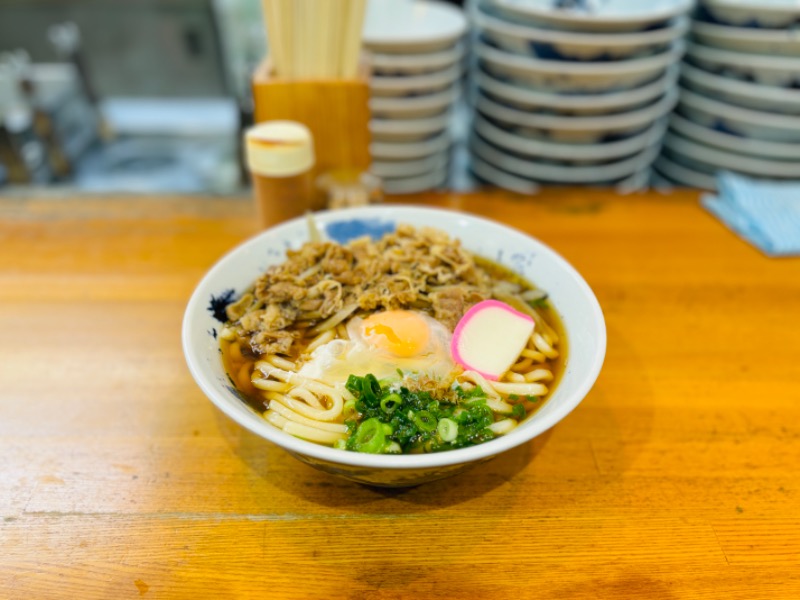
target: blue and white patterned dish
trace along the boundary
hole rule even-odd
[[[800,7],[796,0],[703,0],[699,13],[699,17],[710,22],[741,27],[756,28],[787,29],[800,26]]]
[[[463,11],[453,5],[433,0],[368,0],[362,39],[364,45],[369,51],[396,54],[426,53],[437,52],[451,47],[458,42],[467,30],[468,23]]]
[[[678,90],[672,90],[662,98],[645,108],[625,113],[597,116],[568,117],[524,112],[500,104],[483,95],[478,95],[475,105],[476,109],[490,118],[508,131],[524,137],[571,143],[596,143],[613,136],[618,138],[635,135],[641,132],[666,115],[674,108],[678,99]]]
[[[763,85],[729,78],[711,73],[695,67],[688,63],[683,63],[681,70],[682,83],[687,88],[732,104],[765,112],[800,115],[800,89],[789,89]]]
[[[370,79],[370,92],[373,97],[406,97],[411,98],[444,91],[451,88],[456,81],[460,78],[462,70],[460,65],[443,70],[421,75],[398,76],[392,77],[373,75]]]
[[[447,112],[436,116],[420,119],[371,119],[369,125],[372,140],[376,142],[419,142],[431,139],[447,130],[452,118],[451,113]]]
[[[800,117],[788,115],[774,114],[739,107],[705,97],[682,88],[680,96],[680,110],[693,121],[728,133],[758,140],[796,144],[800,142]]]
[[[550,60],[579,61],[608,61],[653,55],[665,51],[674,40],[683,36],[688,31],[689,19],[684,15],[663,28],[645,32],[603,34],[561,31],[508,22],[477,9],[471,14],[474,24],[484,40],[488,43],[505,51],[525,56]]]
[[[512,84],[496,79],[478,67],[473,70],[472,78],[477,87],[496,99],[502,100],[505,105],[525,111],[552,111],[556,114],[591,115],[613,114],[642,107],[651,103],[671,90],[675,88],[679,72],[678,65],[674,65],[667,70],[663,76],[643,86],[620,92],[572,95],[540,91]]]
[[[793,160],[800,163],[800,144],[796,144],[764,141],[743,137],[734,133],[726,132],[717,121],[711,127],[697,123],[683,116],[678,112],[674,112],[670,117],[670,128],[677,133],[686,138],[714,147],[764,159],[774,159]]]
[[[431,156],[420,159],[408,160],[383,160],[373,161],[370,167],[370,172],[375,175],[382,178],[397,178],[422,176],[431,171],[435,171],[447,167],[449,159],[449,153],[445,151],[437,153]]]
[[[698,21],[693,21],[691,29],[694,38],[700,43],[707,46],[738,52],[795,57],[800,57],[800,30],[782,30],[736,27]]]
[[[774,159],[755,158],[727,150],[723,150],[698,142],[688,139],[673,132],[667,134],[664,139],[664,147],[670,150],[673,155],[680,155],[694,162],[706,165],[713,170],[728,170],[762,177],[775,178],[797,178],[800,174],[800,160],[792,161],[781,161]]]
[[[473,128],[481,137],[499,148],[524,156],[566,160],[613,160],[633,155],[658,142],[663,136],[667,127],[666,118],[661,118],[643,132],[628,138],[604,143],[576,144],[560,143],[547,140],[539,140],[513,133],[477,113],[473,123]]]
[[[648,169],[660,152],[660,141],[631,157],[616,161],[582,160],[563,161],[545,160],[531,160],[530,157],[519,156],[496,146],[474,134],[470,140],[470,149],[474,155],[494,166],[512,174],[543,182],[550,182],[579,184],[608,182],[628,177],[640,171]]]
[[[388,195],[399,195],[412,194],[443,187],[448,180],[449,172],[447,164],[446,164],[427,172],[416,176],[392,177],[382,177],[382,191]]]
[[[377,119],[411,119],[431,117],[440,115],[449,109],[460,95],[460,87],[456,85],[442,92],[414,97],[374,97],[370,99],[369,104],[371,116]]]
[[[683,54],[684,46],[682,41],[675,41],[668,51],[648,57],[628,60],[585,63],[540,59],[520,56],[499,50],[479,41],[475,45],[475,52],[480,65],[494,77],[511,83],[535,88],[543,91],[577,93],[597,93],[631,89],[642,85],[662,76],[670,66],[677,63]]]
[[[382,76],[393,76],[418,75],[448,69],[459,65],[465,54],[464,46],[461,42],[457,44],[434,53],[408,54],[398,53],[394,54],[382,53],[369,53],[368,58],[371,73]]]
[[[449,131],[446,131],[433,138],[415,142],[385,142],[373,141],[370,145],[370,154],[373,159],[398,160],[415,159],[419,159],[433,155],[447,150],[450,146],[452,142],[452,137]]]
[[[526,195],[535,194],[542,184],[553,185],[575,185],[571,182],[558,182],[550,181],[544,182],[510,173],[487,162],[473,154],[470,158],[470,171],[478,181],[514,192]],[[651,177],[651,169],[646,168],[627,177],[593,182],[587,184],[602,187],[613,187],[620,195],[642,190],[647,188]]]
[[[790,89],[800,89],[800,57],[766,56],[719,49],[691,42],[687,47],[687,61],[707,71],[734,79]]]
[[[592,291],[578,273],[562,258],[542,243],[516,230],[486,219],[453,211],[399,206],[370,206],[314,214],[314,221],[330,239],[341,242],[363,235],[379,236],[394,229],[398,223],[436,227],[461,240],[465,248],[508,267],[546,290],[565,327],[570,344],[569,360],[560,383],[543,406],[520,426],[505,436],[477,446],[440,453],[392,456],[342,451],[305,441],[278,430],[245,403],[233,388],[222,364],[217,334],[222,324],[216,317],[225,299],[230,300],[244,292],[266,268],[284,260],[287,248],[297,248],[308,239],[307,223],[302,217],[268,230],[239,246],[216,263],[197,286],[186,308],[182,331],[183,350],[191,373],[202,390],[215,406],[234,421],[263,439],[284,449],[300,460],[323,471],[351,480],[374,485],[391,486],[415,485],[452,475],[527,442],[554,426],[570,413],[588,393],[598,376],[605,355],[606,333],[602,312]]]
[[[674,17],[688,13],[694,4],[694,0],[500,0],[485,0],[484,5],[488,11],[499,14],[512,21],[543,25],[556,29],[580,31],[643,31],[660,27]]]
[[[653,167],[655,173],[660,174],[672,182],[684,186],[710,190],[716,190],[716,184],[714,175],[692,169],[691,167],[684,165],[672,160],[666,153],[664,153],[655,160]]]

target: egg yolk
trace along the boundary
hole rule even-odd
[[[388,352],[398,357],[411,357],[421,354],[427,346],[430,334],[428,326],[423,317],[411,311],[399,310],[394,310],[373,314],[363,321],[363,331],[365,339],[371,344]]]

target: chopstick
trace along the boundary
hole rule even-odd
[[[270,58],[275,76],[286,79],[303,78],[319,78],[323,79],[354,78],[358,72],[363,26],[367,0],[261,0],[267,29]]]

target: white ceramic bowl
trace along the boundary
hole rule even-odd
[[[608,160],[630,156],[658,142],[663,136],[666,130],[666,120],[661,118],[642,133],[629,138],[605,143],[583,144],[572,144],[533,139],[513,133],[492,123],[477,113],[473,122],[474,130],[497,147],[509,150],[517,154],[528,156],[567,160]]]
[[[575,2],[576,8],[559,8],[554,0],[487,0],[486,6],[511,20],[545,25],[555,29],[589,31],[636,31],[645,30],[666,22],[676,16],[687,13],[693,4],[693,0],[605,0],[601,2],[590,0]]]
[[[496,167],[515,175],[541,182],[570,183],[574,184],[601,183],[615,181],[648,169],[660,152],[660,143],[654,144],[636,155],[619,161],[596,164],[592,161],[581,162],[577,160],[571,164],[552,164],[546,160],[537,161],[522,157],[515,156],[496,147],[476,136],[472,136],[469,145],[471,152],[480,159]]]
[[[789,114],[800,114],[800,89],[787,89],[732,79],[724,76],[716,75],[693,66],[684,62],[681,68],[681,76],[685,84],[693,90],[699,90],[720,100],[734,104],[767,112],[779,112]]]
[[[362,40],[366,48],[374,52],[393,53],[425,53],[439,51],[455,44],[467,29],[467,19],[463,12],[453,5],[432,0],[369,0],[366,12]]]
[[[776,114],[738,107],[722,102],[682,89],[680,95],[680,103],[681,109],[691,120],[704,125],[730,132],[746,137],[764,141],[780,142],[796,144],[800,142],[800,116]]]
[[[446,130],[452,119],[450,112],[435,116],[422,119],[370,119],[369,126],[372,140],[379,142],[415,142],[428,140]]]
[[[570,117],[563,116],[529,113],[504,106],[482,95],[477,98],[475,105],[478,110],[495,121],[504,124],[509,132],[532,139],[547,140],[566,143],[598,143],[610,137],[628,137],[638,134],[671,111],[678,101],[678,90],[671,90],[668,94],[655,103],[644,108],[629,112],[610,115]]]
[[[369,100],[369,105],[372,116],[379,119],[410,119],[431,117],[439,115],[449,109],[456,101],[460,92],[459,86],[454,86],[442,92],[411,97],[374,97]]]
[[[237,294],[244,292],[265,269],[284,260],[287,248],[297,248],[308,239],[305,218],[293,220],[266,231],[236,248],[217,262],[197,286],[186,308],[182,332],[183,349],[190,371],[201,389],[220,410],[237,423],[265,440],[284,449],[300,460],[323,471],[362,483],[386,486],[409,486],[449,476],[527,442],[557,424],[579,404],[594,384],[603,363],[606,344],[606,331],[601,309],[589,286],[573,268],[550,248],[521,232],[489,220],[463,213],[425,208],[379,205],[318,213],[313,217],[323,232],[341,242],[352,236],[374,233],[382,234],[399,223],[437,227],[459,239],[468,250],[499,262],[546,290],[564,325],[569,343],[569,358],[563,378],[542,407],[515,430],[506,435],[481,445],[440,453],[411,455],[375,455],[337,450],[300,439],[278,430],[240,399],[232,388],[220,358],[218,342],[214,335],[221,325],[209,310],[209,302],[230,290]]]
[[[789,178],[795,178],[800,177],[800,160],[790,161],[782,161],[745,156],[734,152],[718,149],[683,137],[671,131],[664,137],[664,147],[669,149],[673,154],[683,156],[696,163],[700,163],[716,170],[730,170],[760,177]]]
[[[441,70],[420,75],[406,76],[396,76],[392,77],[375,75],[370,76],[370,91],[373,97],[381,96],[398,97],[414,97],[424,94],[442,92],[452,87],[461,75],[462,70],[460,65]]]
[[[370,154],[373,159],[397,160],[422,158],[447,150],[452,141],[452,136],[447,130],[433,138],[418,142],[377,142],[373,141],[370,145]]]
[[[694,187],[713,191],[717,188],[714,176],[702,172],[696,171],[686,166],[675,162],[663,154],[658,157],[654,163],[653,168],[655,172],[665,177],[670,181],[683,186]]]
[[[501,49],[513,53],[534,58],[574,61],[609,61],[651,55],[665,50],[673,40],[683,36],[687,32],[689,25],[688,17],[683,16],[663,28],[645,32],[629,32],[602,34],[556,30],[505,21],[477,9],[473,11],[472,20],[482,36]]]
[[[418,75],[457,66],[464,57],[465,52],[463,44],[459,43],[451,47],[437,52],[414,54],[401,54],[369,53],[368,58],[372,73],[385,76],[400,75]]]
[[[475,52],[481,66],[494,77],[515,84],[553,92],[596,93],[630,89],[640,86],[663,75],[670,65],[676,64],[684,53],[684,44],[680,40],[673,43],[669,50],[647,57],[617,61],[575,62],[524,57],[499,50],[479,41],[475,45]]]
[[[381,160],[373,161],[370,167],[370,172],[379,177],[384,178],[391,178],[414,177],[424,175],[431,171],[436,171],[447,166],[449,158],[449,152],[440,152],[431,156],[420,159],[410,160]]]
[[[699,21],[693,21],[691,28],[692,34],[703,45],[739,52],[770,55],[800,56],[800,31],[785,29],[765,29],[729,26]]]
[[[702,10],[712,19],[720,23],[739,26],[766,28],[788,28],[794,25],[800,24],[800,8],[796,0],[703,0]]]
[[[564,94],[541,91],[500,81],[479,68],[473,70],[472,77],[477,87],[502,100],[509,106],[526,111],[542,111],[542,109],[578,115],[598,115],[616,113],[641,107],[652,102],[676,86],[679,71],[678,64],[667,69],[663,76],[650,83],[628,90],[616,92],[592,94]]]
[[[787,88],[800,85],[800,56],[795,57],[783,56],[768,56],[720,49],[696,43],[691,43],[687,45],[686,55],[692,62],[705,70],[744,81],[750,81],[766,85]]]
[[[717,148],[764,159],[776,159],[800,161],[800,144],[762,141],[748,138],[717,130],[694,122],[675,112],[670,117],[670,126],[672,130],[686,138]]]

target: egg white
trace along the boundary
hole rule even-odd
[[[457,368],[450,354],[450,346],[452,335],[444,325],[424,313],[417,313],[425,321],[429,334],[428,342],[417,354],[407,357],[397,357],[387,350],[371,343],[363,334],[363,319],[356,317],[350,320],[346,327],[350,340],[333,340],[315,349],[300,370],[300,375],[333,383],[344,383],[350,375],[364,376],[369,373],[382,380],[396,380],[400,378],[398,370],[406,374],[424,375],[434,379],[444,380]]]

